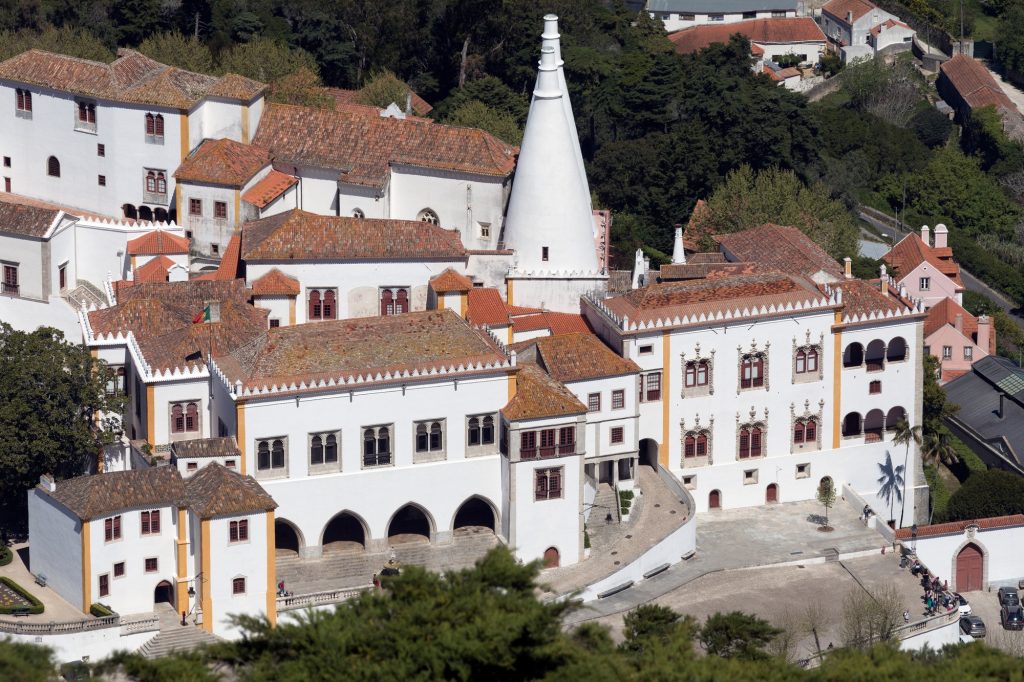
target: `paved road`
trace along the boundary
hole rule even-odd
[[[990,73],[1003,91],[1018,108],[1022,112],[1024,112],[1024,93],[1008,81],[1004,80],[1001,74],[992,68],[991,63],[987,60],[980,60],[985,67]]]
[[[1024,331],[1024,309],[1017,308],[1012,300],[1001,293],[993,289],[967,271],[961,265],[961,276],[967,289],[983,294],[993,301],[998,307],[1007,312],[1019,327]],[[860,212],[859,217],[883,233],[892,234],[894,230],[893,226],[879,220],[864,212]],[[901,236],[909,232],[900,229],[897,233]]]

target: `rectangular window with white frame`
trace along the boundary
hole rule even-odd
[[[968,360],[968,361],[973,359],[973,346],[963,346],[963,356],[964,360]]]
[[[919,289],[922,291],[928,291],[930,288],[930,277],[919,277]]]
[[[661,371],[657,371],[639,375],[639,381],[640,388],[639,395],[640,402],[653,402],[661,400]]]
[[[7,262],[2,264],[3,270],[2,292],[7,295],[16,296],[20,296],[19,271],[19,264]]]
[[[617,410],[625,408],[625,391],[622,389],[612,390],[611,405],[612,409]]]

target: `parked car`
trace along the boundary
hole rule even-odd
[[[998,598],[1000,606],[1020,606],[1020,601],[1018,593],[1016,589],[1012,587],[1000,587],[998,591]]]
[[[1001,608],[1000,617],[1002,627],[1007,630],[1020,630],[1024,629],[1024,609],[1019,605],[1014,606],[1005,606]]]
[[[982,638],[986,636],[986,628],[982,619],[975,615],[966,615],[961,617],[960,622],[960,627],[962,632],[975,638]]]
[[[963,596],[958,593],[953,593],[954,603],[958,606],[959,612],[963,615],[968,615],[972,613],[971,607],[968,601]]]

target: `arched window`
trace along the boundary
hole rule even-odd
[[[364,457],[373,457],[376,453],[376,437],[373,429],[364,429]]]
[[[812,418],[812,419],[807,420],[805,427],[805,442],[812,443],[817,442],[817,420]]]
[[[440,422],[433,422],[430,428],[430,451],[438,451],[442,449],[443,443],[442,428]]]
[[[439,219],[436,213],[432,209],[426,208],[419,212],[418,220],[436,225],[439,225]]]
[[[805,426],[803,422],[797,421],[794,426],[793,439],[793,444],[803,444],[805,440]]]
[[[428,451],[428,434],[426,425],[421,423],[417,426],[416,433],[416,453],[424,452]]]
[[[377,455],[390,455],[390,433],[388,427],[381,427],[378,429],[377,440]]]
[[[757,354],[749,354],[743,356],[741,363],[741,388],[756,388],[764,386],[764,359],[763,355]]]
[[[405,289],[399,289],[396,296],[395,309],[396,313],[400,314],[409,312],[409,292]]]
[[[156,172],[156,192],[160,194],[166,194],[167,190],[166,183],[166,175],[162,172]]]
[[[327,435],[324,452],[324,461],[327,463],[335,463],[338,461],[337,442],[337,437],[333,434]]]
[[[481,434],[482,442],[484,444],[493,444],[495,440],[495,436],[494,421],[493,417],[488,416],[483,418],[483,426]]]
[[[137,218],[137,211],[134,205],[125,203],[122,207],[124,217],[133,220]]]
[[[365,214],[363,210],[359,208],[355,208],[352,212],[352,216],[357,219],[365,219]]]
[[[333,290],[328,290],[324,292],[322,305],[323,319],[336,319],[337,312],[335,302],[335,294]]]
[[[191,432],[199,431],[198,418],[198,408],[195,402],[191,403],[188,403],[186,407],[185,422],[185,430]]]
[[[153,114],[147,113],[145,116],[145,134],[150,136],[155,135],[155,118]]]
[[[155,193],[157,185],[156,180],[156,173],[153,171],[149,171],[146,176],[146,191],[148,192]]]
[[[689,458],[696,457],[696,438],[692,434],[688,434],[685,439],[684,457]]]
[[[709,382],[709,362],[705,360],[690,361],[685,364],[685,387],[690,388],[700,386],[707,386]]]
[[[758,457],[762,455],[762,430],[758,427],[752,427],[750,434],[750,457]]]
[[[708,452],[708,437],[706,433],[702,432],[697,436],[696,443],[696,456],[699,457],[707,456]]]
[[[805,373],[807,370],[807,353],[802,349],[797,351],[795,362],[795,369],[796,373],[801,374]]]
[[[311,439],[310,456],[310,461],[311,465],[316,465],[324,463],[324,456],[323,439],[318,434]]]
[[[807,372],[818,372],[818,351],[814,348],[812,348],[807,351]]]
[[[846,346],[843,355],[843,364],[844,368],[860,367],[863,363],[864,359],[864,349],[861,343],[855,342]]]
[[[739,458],[748,458],[751,456],[750,452],[750,430],[746,428],[742,428],[740,431],[739,440]]]
[[[260,441],[258,445],[257,458],[257,468],[262,470],[270,468],[270,444],[266,441]]]
[[[284,446],[283,441],[279,439],[275,439],[272,444],[271,449],[271,468],[283,468],[285,464],[284,451]]]
[[[164,117],[160,114],[155,115],[155,127],[154,134],[158,137],[162,137],[164,134]]]
[[[395,314],[394,308],[393,295],[390,289],[384,289],[381,294],[381,316],[386,316]]]
[[[842,427],[842,434],[844,437],[857,436],[862,434],[862,421],[860,413],[852,412],[844,416]]]
[[[144,206],[140,206],[138,211],[139,219],[145,221],[151,221],[153,216],[152,209],[148,206],[142,205]]]
[[[321,295],[319,291],[315,290],[310,292],[308,300],[309,319],[314,320],[321,319],[322,315]]]
[[[169,218],[167,210],[162,208],[156,208],[154,211],[154,219],[159,222],[169,222]]]
[[[177,404],[172,407],[171,414],[171,433],[183,433],[185,430],[185,425],[184,408],[179,404]]]
[[[472,446],[481,444],[480,420],[476,417],[469,418],[468,427],[468,445]]]
[[[49,156],[47,163],[47,174],[52,177],[56,177],[58,178],[61,176],[60,163],[58,159],[54,156]]]

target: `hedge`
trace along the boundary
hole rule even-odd
[[[30,593],[8,577],[0,577],[0,583],[6,586],[30,603],[29,610],[29,614],[40,614],[44,612],[44,607],[42,603]],[[11,614],[16,610],[20,610],[23,606],[0,606],[0,614]]]
[[[951,440],[951,443],[956,452],[959,461],[948,468],[962,483],[972,475],[984,472],[989,469],[980,458],[964,443],[959,439],[954,436]]]
[[[4,545],[0,545],[0,566],[4,566],[10,564],[13,559],[13,551],[8,547]]]
[[[113,611],[108,607],[99,603],[93,603],[90,607],[90,614],[96,617],[105,617],[115,615]]]
[[[942,479],[936,467],[929,464],[924,467],[924,474],[929,487],[932,509],[932,517],[934,522],[939,522],[944,518],[950,497],[950,493],[945,483]]]

